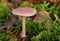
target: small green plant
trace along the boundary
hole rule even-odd
[[[33,6],[37,11],[38,12],[42,10],[47,10],[50,3],[46,3],[46,1],[42,4],[36,4]]]
[[[51,14],[54,14],[54,10],[57,9],[53,6],[50,6],[47,11]]]
[[[0,32],[0,41],[16,41],[16,39],[15,39],[6,33],[2,32]]]
[[[24,3],[23,1],[21,5],[20,3],[20,7],[32,7],[34,5],[26,1],[24,1]]]
[[[11,11],[7,8],[7,6],[2,3],[0,3],[0,22],[1,24],[3,20],[5,23],[5,20],[9,19],[10,15],[11,15]]]

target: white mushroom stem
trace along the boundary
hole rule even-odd
[[[25,22],[25,17],[23,17],[22,20],[22,38],[26,38],[26,33]]]

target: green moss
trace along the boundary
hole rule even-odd
[[[0,32],[0,41],[16,41],[16,39],[12,38],[13,37],[4,32]]]

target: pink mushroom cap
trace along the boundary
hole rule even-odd
[[[36,10],[34,8],[28,7],[24,7],[22,8],[17,8],[11,12],[15,15],[22,16],[32,16],[36,14]]]

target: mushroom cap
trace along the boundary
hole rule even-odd
[[[11,12],[15,15],[22,16],[27,16],[25,17],[29,16],[32,16],[36,14],[36,10],[34,8],[28,7],[24,7],[20,8],[17,8]]]

